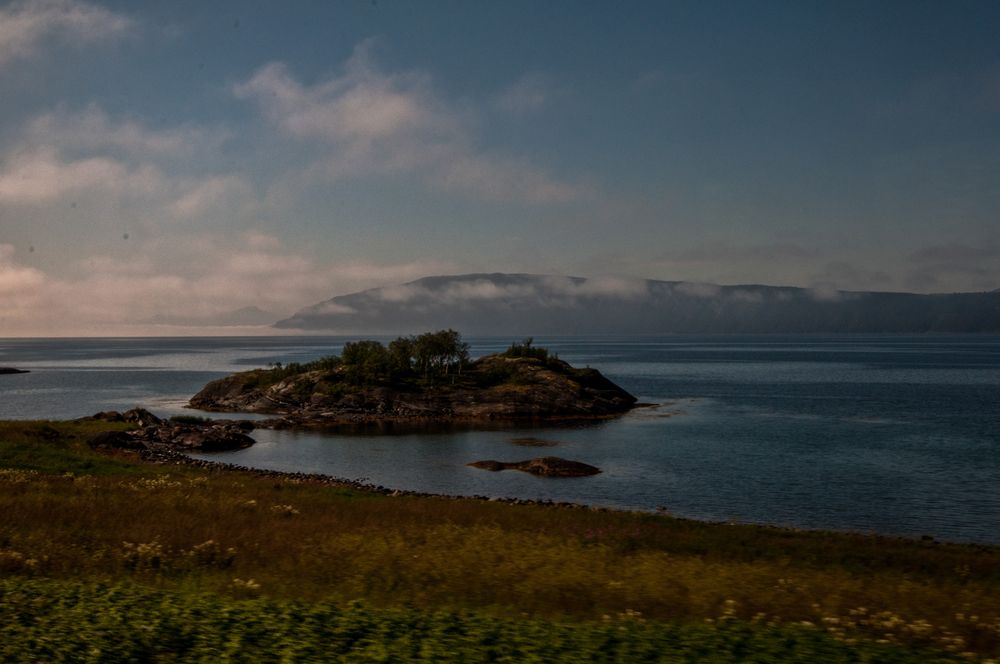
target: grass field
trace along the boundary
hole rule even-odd
[[[144,463],[132,456],[103,456],[89,450],[83,441],[106,424],[0,422],[0,646],[4,661],[253,661],[454,659],[464,661],[943,661],[997,658],[1000,653],[1000,548],[696,522],[655,515],[381,494],[237,472]]]

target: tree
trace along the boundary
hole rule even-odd
[[[392,364],[389,352],[382,343],[372,340],[364,340],[355,342],[349,342],[344,345],[341,360],[344,367],[345,375],[350,382],[363,385],[388,381],[392,376]]]
[[[432,378],[443,375],[448,375],[453,370],[460,374],[462,368],[469,360],[468,344],[462,341],[459,333],[451,329],[430,333],[421,334],[413,339],[413,346],[414,368],[426,378]]]

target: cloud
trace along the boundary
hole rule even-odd
[[[763,294],[758,291],[752,291],[741,289],[730,292],[729,297],[733,300],[744,303],[755,304],[763,302]]]
[[[33,335],[113,333],[130,328],[132,333],[157,332],[133,327],[142,321],[205,319],[251,305],[283,314],[328,297],[337,290],[354,290],[372,283],[350,282],[352,278],[418,271],[418,263],[371,265],[354,264],[345,269],[335,264],[323,264],[286,248],[278,237],[257,231],[234,235],[205,233],[181,238],[170,237],[135,243],[128,253],[98,255],[79,260],[67,275],[48,274],[19,260],[13,245],[0,244],[0,326],[8,335]]]
[[[83,44],[98,42],[125,32],[134,24],[129,18],[93,4],[71,0],[24,0],[0,9],[0,67],[33,55],[47,39],[56,39]]]
[[[44,284],[45,278],[42,272],[33,268],[20,266],[14,260],[15,247],[8,244],[0,244],[0,296],[13,296],[34,290]]]
[[[298,82],[283,63],[271,63],[259,69],[250,79],[232,87],[236,97],[255,101],[266,119],[291,137],[323,147],[323,155],[307,172],[327,180],[353,177],[402,173],[417,176],[430,186],[493,201],[539,204],[563,204],[588,198],[588,189],[580,184],[561,181],[523,158],[484,150],[476,145],[469,111],[440,97],[433,89],[429,77],[418,72],[386,73],[376,65],[372,53],[374,46],[371,40],[361,43],[335,77],[308,86]]]
[[[468,303],[490,301],[506,301],[514,303],[528,301],[537,304],[555,307],[570,307],[579,305],[581,301],[607,297],[614,298],[634,299],[649,294],[645,280],[610,276],[583,279],[552,275],[534,279],[509,281],[503,278],[498,279],[488,276],[450,280],[441,287],[417,283],[394,285],[372,291],[370,295],[384,302],[402,305],[417,305],[422,307],[432,305],[461,306]]]
[[[135,194],[148,193],[157,189],[163,181],[162,175],[155,167],[148,165],[131,168],[122,162],[104,157],[93,157],[69,161],[65,160],[51,147],[44,146],[32,150],[16,153],[7,159],[0,170],[0,203],[21,204],[31,204],[53,200],[69,193],[101,191]]]
[[[340,304],[333,302],[326,302],[309,311],[318,315],[348,315],[357,313],[357,310],[349,306]]]
[[[648,284],[646,280],[626,277],[608,276],[601,276],[587,279],[580,283],[574,283],[576,293],[582,296],[612,296],[624,298],[639,298],[648,294]]]
[[[184,127],[154,130],[135,119],[113,120],[99,105],[91,103],[78,112],[62,108],[41,114],[28,123],[23,142],[34,145],[48,145],[65,151],[100,152],[117,151],[132,157],[154,157],[164,155],[189,155],[197,150],[216,148],[228,136],[223,132],[211,132],[197,127]]]
[[[717,285],[709,283],[685,282],[674,285],[673,290],[687,296],[701,298],[713,298],[718,296],[721,292],[721,287]]]
[[[837,288],[835,284],[829,283],[816,283],[806,290],[808,294],[812,299],[821,302],[837,302],[845,298],[845,293]]]
[[[170,205],[171,211],[180,218],[204,218],[214,215],[231,214],[235,209],[256,203],[256,197],[250,185],[243,178],[233,175],[214,176],[190,188]]]
[[[559,94],[559,91],[550,79],[541,73],[534,72],[524,75],[495,97],[495,105],[504,112],[515,114],[525,114],[540,111],[548,104],[553,94]]]
[[[389,283],[413,280],[420,277],[431,275],[447,274],[454,271],[455,265],[449,262],[436,260],[423,260],[389,264],[357,260],[355,261],[339,262],[330,269],[339,281],[356,284]]]
[[[88,200],[90,217],[75,215],[78,224],[86,219],[97,227],[119,220],[119,224],[152,226],[183,220],[249,219],[260,202],[249,181],[233,173],[197,175],[190,170],[190,162],[215,150],[227,136],[224,132],[188,127],[153,129],[134,119],[114,119],[93,103],[79,112],[63,108],[41,114],[28,121],[14,143],[0,157],[0,208],[14,206],[21,212],[34,211],[43,225],[60,217],[52,212]]]

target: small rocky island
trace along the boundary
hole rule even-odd
[[[545,349],[533,346],[531,338],[511,345],[506,351],[470,360],[467,346],[453,329],[399,338],[386,345],[370,340],[346,343],[340,356],[331,356],[304,364],[295,363],[237,373],[210,383],[191,399],[188,406],[201,410],[274,414],[277,418],[257,424],[276,428],[329,427],[352,423],[385,422],[472,422],[488,420],[535,421],[604,418],[620,415],[634,407],[637,399],[592,368],[574,368]]]

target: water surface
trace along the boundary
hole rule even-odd
[[[573,364],[593,366],[656,408],[640,409],[618,419],[584,426],[504,430],[423,430],[382,433],[359,431],[328,434],[257,430],[253,448],[209,457],[250,466],[325,473],[399,488],[454,494],[546,498],[633,509],[665,509],[678,516],[910,535],[930,534],[945,539],[1000,543],[1000,336],[752,336],[635,338],[549,338],[536,340]],[[344,338],[281,337],[241,339],[150,339],[0,340],[0,365],[32,369],[30,374],[0,376],[0,418],[64,418],[141,405],[163,415],[182,413],[185,401],[207,381],[233,371],[274,362],[305,361],[339,350]],[[601,467],[604,473],[590,478],[548,479],[513,471],[493,473],[464,465],[483,458],[510,461],[551,454]],[[472,339],[474,355],[503,349],[510,339]],[[556,446],[535,448],[514,445],[512,439],[532,436],[558,442]]]

